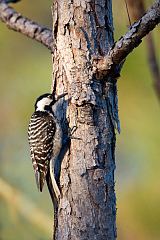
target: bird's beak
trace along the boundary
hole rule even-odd
[[[63,94],[56,96],[56,101],[57,101],[61,98],[62,98],[68,94],[69,93],[63,93]]]

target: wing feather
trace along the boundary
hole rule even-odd
[[[35,112],[31,117],[28,130],[28,137],[30,148],[30,152],[36,180],[37,186],[40,191],[42,191],[46,177],[46,175],[49,169],[49,163],[52,157],[53,145],[53,140],[56,130],[56,125],[54,121],[52,116],[45,112]]]

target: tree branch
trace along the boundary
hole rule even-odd
[[[158,63],[158,60],[156,55],[156,51],[154,43],[154,40],[151,33],[146,37],[147,48],[148,58],[148,60],[153,78],[154,82],[153,84],[154,84],[155,91],[159,100],[160,100],[160,71]],[[131,12],[132,19],[135,21],[141,17],[145,12],[145,7],[144,0],[128,0],[128,2]]]
[[[24,17],[19,13],[14,10],[13,8],[8,6],[9,5],[3,2],[0,2],[0,20],[6,24],[10,29],[17,31],[41,43],[45,46],[52,51],[53,51],[54,46],[53,45],[53,40],[52,31],[49,29],[40,25],[33,21],[28,19],[29,18]]]
[[[113,71],[114,72],[116,67],[124,61],[125,59],[132,51],[135,48],[142,42],[142,38],[148,34],[151,30],[153,30],[160,21],[160,0],[157,0],[153,5],[141,19],[133,24],[130,28],[130,30],[116,42],[112,48],[105,57],[101,57],[97,59],[95,57],[93,60],[95,69],[95,73],[101,78],[102,76],[107,75]]]

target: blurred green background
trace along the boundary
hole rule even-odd
[[[41,194],[37,192],[33,171],[29,154],[29,149],[27,139],[27,128],[29,119],[33,109],[33,102],[39,94],[50,91],[52,66],[51,65],[51,57],[49,51],[39,44],[18,33],[8,30],[4,24],[0,23],[0,68],[1,94],[0,99],[1,103],[0,134],[0,175],[2,180],[0,182],[0,240],[28,239],[33,240],[45,240],[50,239],[52,232],[52,208],[47,189]],[[133,52],[128,58],[125,64],[120,78],[118,82],[119,104],[119,110],[122,132],[117,137],[116,159],[117,163],[116,176],[117,208],[117,216],[118,240],[156,240],[160,239],[160,163],[159,159],[160,153],[160,107],[152,85],[152,79],[147,60],[146,45],[144,40],[140,47]],[[16,4],[15,8],[26,16],[44,25],[51,27],[52,24],[50,6],[52,1],[38,1],[24,0]],[[118,39],[121,35],[127,31],[128,21],[124,1],[120,0],[113,0],[113,8],[115,27],[115,38]],[[160,56],[160,50],[158,47],[158,28],[153,33],[158,56]],[[153,1],[147,1],[148,6]],[[37,215],[37,211],[41,214]]]

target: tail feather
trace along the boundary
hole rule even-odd
[[[44,185],[45,179],[45,177],[46,177],[43,172],[40,172],[39,181],[39,186],[40,184],[39,188],[40,186],[40,191],[41,193]]]
[[[36,183],[38,190],[40,189],[39,182],[39,172],[37,171],[35,171],[35,175]]]
[[[39,191],[42,192],[45,180],[45,179],[46,175],[45,177],[43,172],[35,171],[36,184]]]

